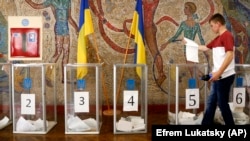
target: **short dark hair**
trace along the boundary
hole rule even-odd
[[[211,21],[215,22],[219,22],[223,25],[225,25],[225,18],[223,17],[224,16],[219,13],[214,14],[209,20],[209,24]]]

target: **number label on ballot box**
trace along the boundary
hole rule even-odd
[[[185,98],[186,106],[185,104],[186,109],[194,109],[199,108],[199,89],[186,89],[186,100]]]
[[[21,114],[28,115],[35,115],[35,94],[21,94]]]
[[[123,111],[138,111],[138,91],[136,90],[124,90],[123,97]]]
[[[74,108],[76,113],[81,113],[83,112],[88,113],[89,111],[89,92],[74,92]]]
[[[233,105],[236,107],[245,107],[246,95],[246,89],[242,87],[243,88],[234,88],[233,91]]]

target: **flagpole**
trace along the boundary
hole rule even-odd
[[[90,34],[93,33],[94,43],[94,48],[96,56],[98,60],[98,63],[101,63],[101,60],[99,55],[97,46],[96,37],[93,26],[91,15],[89,8],[88,0],[82,0],[80,4],[80,12],[79,27],[83,25],[85,25],[83,30],[81,31],[85,32],[82,34],[85,36]],[[104,112],[107,115],[113,115],[113,110],[110,109],[109,100],[109,98],[107,92],[106,86],[105,84],[103,71],[102,70],[101,79],[102,87],[103,91],[106,101],[108,109],[108,110]],[[83,16],[84,15],[84,19],[81,19]],[[85,61],[88,59],[83,60]],[[90,27],[85,27],[88,26]],[[82,13],[83,15],[81,15]],[[86,50],[85,52],[87,52]],[[86,54],[85,56],[87,56]],[[78,41],[79,43],[79,40]],[[86,46],[86,43],[85,44]]]
[[[104,110],[103,113],[105,115],[112,116],[113,114],[113,109],[110,108],[109,100],[109,96],[108,96],[105,82],[104,78],[105,79],[103,71],[102,70],[101,79],[103,88],[103,92],[106,102],[107,106],[107,110]],[[100,57],[98,53],[99,52],[97,46],[96,36],[95,33],[93,33],[94,37],[94,50],[95,50],[98,61],[98,63],[101,63],[101,61]]]
[[[118,90],[116,96],[116,101],[117,103],[120,96],[121,88],[121,84],[123,79],[124,73],[124,68],[123,66],[122,70],[119,83],[118,84]],[[129,37],[126,47],[126,51],[124,57],[123,64],[125,64],[127,59],[128,51],[129,46],[131,37],[131,33],[130,32]]]
[[[131,27],[132,27],[129,33],[130,33],[129,35],[129,39],[127,44],[126,51],[123,63],[125,64],[127,59],[128,50],[129,46],[132,33],[133,32],[135,32],[134,26],[135,22],[136,24],[139,24],[137,23],[136,22],[137,17],[138,18],[135,14],[135,11],[134,13],[132,23]],[[117,91],[118,93],[116,95],[116,102],[118,102],[119,96],[120,98],[121,88],[121,84],[123,80],[124,74],[124,68],[123,66],[122,70],[119,83],[118,87],[118,91]],[[138,13],[137,9],[139,5],[137,4],[142,4],[142,1],[140,0],[138,0],[136,4],[136,10]],[[133,33],[133,36],[134,34],[136,39],[137,34]],[[140,24],[140,20],[138,19],[139,21]],[[142,16],[141,14],[140,16]],[[137,26],[139,25],[137,25],[135,25]],[[136,27],[138,28],[140,27]]]

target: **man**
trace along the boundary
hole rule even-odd
[[[228,103],[229,101],[230,90],[235,78],[235,71],[234,50],[235,52],[234,45],[234,39],[232,33],[228,31],[225,25],[226,23],[224,18],[221,14],[217,13],[210,18],[209,22],[211,29],[215,33],[219,35],[213,39],[209,44],[205,45],[200,45],[199,50],[205,51],[212,50],[213,56],[213,63],[214,67],[210,75],[211,75],[209,82],[211,82],[211,90],[207,100],[207,104],[203,119],[202,121],[202,125],[209,125],[213,124],[214,117],[217,105],[219,106],[222,116],[226,125],[235,125],[234,120]]]

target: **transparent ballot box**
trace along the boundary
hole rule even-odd
[[[147,66],[143,64],[115,64],[113,70],[113,97],[113,106],[114,112],[113,116],[114,126],[113,130],[114,134],[122,134],[147,133],[147,117],[148,111],[147,113],[148,108],[147,101]]]
[[[200,64],[191,63],[187,64],[168,64],[168,82],[167,86],[168,98],[168,124],[185,125],[200,125],[203,117],[203,112],[205,108],[206,99],[207,95],[209,89],[208,82],[203,80],[205,75],[207,77],[209,70],[209,66],[206,64]]]
[[[0,130],[4,128],[12,123],[12,113],[11,96],[11,64],[7,63],[0,63],[0,69],[1,67],[0,73],[1,77],[0,75]]]
[[[65,112],[65,134],[99,134],[100,132],[102,121],[102,90],[102,64],[96,63],[98,64],[92,63],[88,63],[84,64],[68,64],[64,66],[64,90]]]
[[[241,125],[250,124],[250,118],[249,120],[250,114],[250,65],[248,64],[236,64],[235,66],[236,74],[234,83],[232,88],[231,91],[229,104],[233,115],[234,120],[236,125]],[[223,117],[222,119],[221,114],[220,114],[216,117],[218,117],[216,121],[222,124],[224,124]],[[218,108],[216,114],[219,113],[220,113],[219,109]]]
[[[13,83],[12,92],[12,97],[13,119],[13,133],[34,134],[45,134],[51,130],[57,123],[56,97],[56,67],[54,63],[32,63],[28,64],[12,64],[12,85]]]

